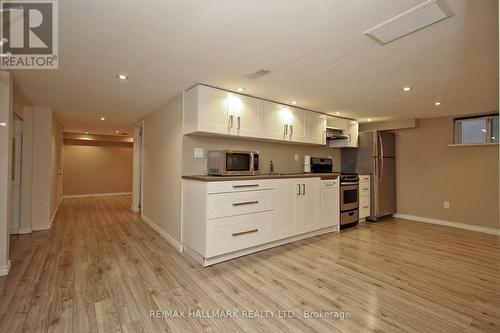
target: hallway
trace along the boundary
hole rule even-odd
[[[297,242],[205,268],[178,252],[130,211],[130,196],[64,199],[51,231],[43,231],[12,237],[11,250],[13,260],[11,274],[0,278],[0,332],[43,331],[103,332],[208,331],[279,331],[338,331],[355,332],[381,330],[387,332],[416,331],[443,332],[460,331],[477,332],[498,331],[500,326],[500,290],[499,241],[495,236],[431,225],[393,220],[375,224],[363,224],[339,235],[331,234]],[[150,318],[150,310],[194,311],[199,310],[239,310],[237,319],[209,318]],[[291,310],[296,319],[268,318],[248,318],[251,311]],[[303,317],[305,311],[349,311],[349,319],[332,318],[308,319]]]

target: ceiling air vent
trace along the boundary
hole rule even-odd
[[[270,71],[262,69],[254,73],[245,75],[245,79],[246,78],[250,80],[256,79],[261,77],[270,73]]]
[[[452,14],[443,2],[439,0],[429,0],[405,12],[382,23],[364,32],[367,36],[384,45],[399,38],[421,29],[432,24],[442,20],[452,15]]]

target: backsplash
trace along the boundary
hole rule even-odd
[[[282,173],[303,172],[304,155],[309,155],[313,157],[332,158],[334,171],[340,171],[340,149],[317,146],[312,146],[282,143],[254,141],[241,139],[217,137],[209,137],[184,135],[183,140],[183,175],[196,175],[205,174],[206,151],[211,150],[219,149],[248,150],[260,151],[260,173],[269,173],[269,160],[273,161],[275,172]],[[204,158],[194,158],[194,148],[204,148]],[[295,161],[295,153],[299,154],[298,161]]]

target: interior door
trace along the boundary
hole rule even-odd
[[[267,139],[271,139],[284,140],[285,136],[284,126],[283,107],[276,103],[266,101],[262,101],[262,112],[260,117],[261,121],[262,137]]]
[[[378,178],[373,180],[376,184],[375,195],[375,216],[380,217],[396,213],[396,163],[395,158],[378,158],[377,173]]]
[[[12,152],[13,156],[12,163],[11,188],[11,217],[10,234],[18,234],[20,226],[21,204],[21,186],[22,154],[22,133],[23,123],[21,119],[16,116],[12,123],[14,123],[12,137]]]
[[[244,96],[238,96],[235,105],[236,110],[232,111],[235,116],[235,134],[242,136],[249,137],[260,137],[261,132],[260,129],[261,122],[260,118],[261,112],[261,101],[255,98],[248,97]]]
[[[199,101],[202,122],[200,125],[203,131],[212,133],[229,134],[233,134],[234,124],[234,117],[229,108],[229,93],[225,91],[220,90],[207,87],[200,87],[199,97],[200,103]]]

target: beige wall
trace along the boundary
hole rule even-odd
[[[303,172],[304,155],[309,155],[313,157],[329,157],[333,158],[334,164],[334,171],[340,171],[340,149],[335,149],[318,146],[297,145],[272,142],[250,141],[241,139],[213,137],[191,136],[184,136],[183,143],[183,175],[190,175],[205,174],[205,167],[206,153],[208,150],[219,149],[254,150],[260,152],[260,173],[269,173],[269,160],[273,161],[275,172],[282,173],[299,172]],[[205,158],[194,158],[194,148],[203,148],[205,151]],[[295,152],[299,155],[298,161],[295,161]]]
[[[62,150],[63,128],[58,122],[54,115],[52,115],[51,157],[51,218],[53,219],[61,199],[62,193],[61,194],[62,176]]]
[[[31,214],[31,220],[32,230],[44,230],[50,228],[51,223],[52,179],[52,127],[53,123],[52,112],[51,108],[39,107],[34,107],[33,118],[33,156],[32,191]]]
[[[181,201],[182,185],[181,181],[182,171],[182,96],[177,96],[163,107],[144,118],[143,145],[143,191],[142,214],[153,223],[178,242],[181,242]]]
[[[447,147],[453,141],[453,118],[435,118],[419,120],[419,127],[415,129],[400,130],[396,131],[397,141],[397,199],[398,213],[494,228],[499,228],[499,150],[498,146],[458,147]],[[443,209],[443,201],[450,201],[450,209]]]
[[[69,141],[65,139],[63,150],[63,195],[75,195],[105,193],[116,193],[131,192],[132,186],[132,145],[122,146],[120,142],[108,142],[78,141],[80,142]]]
[[[359,132],[363,132],[379,130],[389,130],[406,129],[413,128],[417,127],[418,123],[417,119],[413,118],[409,118],[407,119],[400,119],[388,121],[378,122],[373,122],[363,123],[359,125]]]

